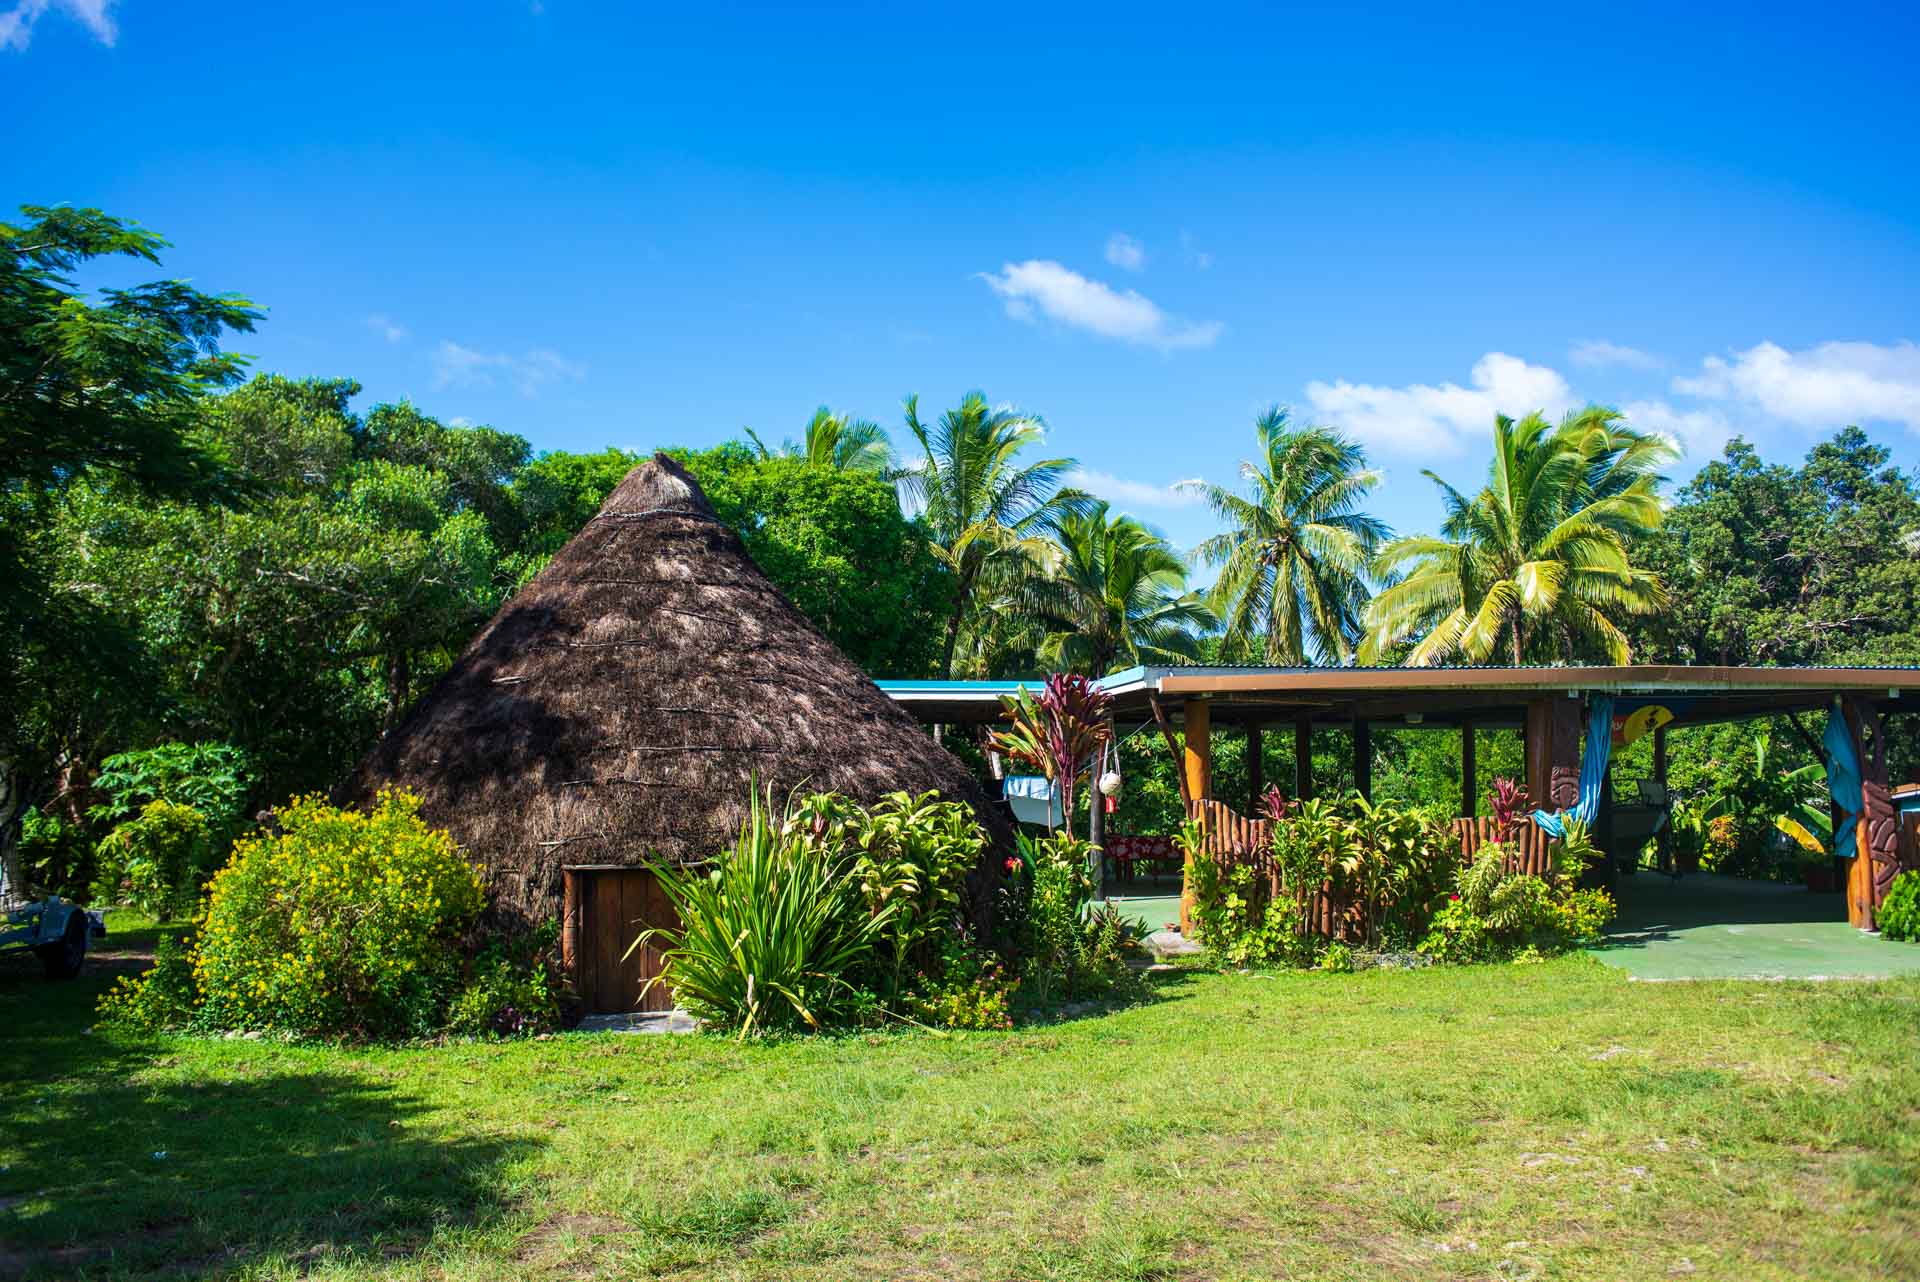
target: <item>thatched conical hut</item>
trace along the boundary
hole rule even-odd
[[[720,522],[696,481],[673,460],[660,455],[629,473],[593,520],[483,628],[443,679],[377,747],[342,788],[343,799],[362,802],[390,783],[418,793],[429,821],[446,827],[490,873],[497,909],[521,923],[552,919],[562,911],[563,870],[705,859],[729,842],[741,821],[753,777],[781,798],[794,788],[840,791],[867,802],[898,788],[967,800],[997,830],[1002,825],[967,769],[934,741],[784,597],[752,560],[735,531]]]

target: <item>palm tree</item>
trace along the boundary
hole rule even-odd
[[[1497,415],[1488,484],[1471,500],[1430,471],[1425,473],[1441,489],[1446,515],[1440,535],[1399,538],[1382,550],[1373,568],[1390,583],[1373,599],[1361,659],[1373,662],[1407,639],[1418,638],[1405,662],[1428,666],[1455,656],[1482,663],[1503,649],[1514,664],[1545,656],[1566,661],[1597,652],[1616,665],[1628,662],[1630,645],[1611,615],[1646,615],[1663,607],[1666,596],[1656,576],[1632,564],[1633,542],[1657,529],[1664,516],[1658,468],[1675,456],[1669,441],[1629,430],[1617,412],[1597,406],[1568,415],[1556,428],[1537,412],[1518,421]]]
[[[916,507],[929,529],[929,546],[953,576],[954,592],[943,645],[942,676],[951,676],[963,628],[973,621],[980,598],[1012,588],[1020,577],[1035,573],[1048,555],[1047,529],[1053,520],[1085,504],[1086,495],[1060,487],[1060,480],[1077,464],[1069,458],[1048,458],[1022,465],[1019,454],[1043,439],[1040,419],[1009,409],[995,409],[976,391],[929,426],[917,414],[917,396],[905,401],[906,424],[925,457],[899,477],[906,504]]]
[[[751,428],[744,429],[762,457],[801,457],[811,463],[844,471],[870,473],[890,480],[893,475],[893,457],[889,436],[876,422],[833,412],[825,405],[817,409],[805,428],[801,442],[786,441],[778,452],[772,451]]]
[[[1049,523],[1054,545],[1049,576],[1028,580],[1027,608],[1045,630],[1038,655],[1055,666],[1098,679],[1118,667],[1195,658],[1198,648],[1197,629],[1211,628],[1214,618],[1198,595],[1188,591],[1186,565],[1160,535],[1129,516],[1110,517],[1107,503],[1094,501],[1083,510],[1065,513]]]
[[[1246,495],[1218,485],[1190,482],[1229,529],[1202,542],[1193,555],[1220,569],[1208,603],[1225,624],[1224,638],[1230,648],[1260,645],[1267,663],[1300,666],[1310,661],[1348,662],[1368,597],[1364,570],[1389,529],[1359,506],[1379,481],[1360,445],[1323,426],[1292,427],[1286,409],[1275,406],[1255,420],[1259,457],[1240,464]]]

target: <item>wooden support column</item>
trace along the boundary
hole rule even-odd
[[[1373,759],[1370,725],[1364,718],[1357,716],[1352,721],[1352,735],[1355,787],[1362,797],[1371,802],[1372,767]]]
[[[1578,799],[1580,765],[1581,711],[1578,701],[1559,695],[1549,695],[1533,699],[1528,706],[1526,722],[1526,780],[1529,798],[1535,808],[1552,811],[1569,809]]]
[[[1189,796],[1196,802],[1210,800],[1212,796],[1212,768],[1210,707],[1206,699],[1188,698],[1184,706],[1184,765]]]
[[[1312,719],[1309,714],[1296,717],[1294,729],[1295,780],[1294,796],[1297,801],[1303,801],[1312,797]]]
[[[1663,800],[1661,804],[1669,806],[1668,821],[1662,824],[1655,836],[1657,866],[1663,871],[1671,872],[1673,867],[1670,799],[1667,795],[1668,763],[1667,725],[1660,725],[1654,729],[1652,752],[1654,782],[1658,785]]]
[[[1477,816],[1478,787],[1475,730],[1473,723],[1469,721],[1461,723],[1461,816],[1471,819]]]
[[[1192,817],[1197,817],[1204,803],[1212,799],[1212,777],[1210,707],[1205,699],[1190,698],[1185,701],[1183,733],[1184,743],[1183,775]],[[1181,934],[1191,937],[1193,931],[1192,914],[1194,903],[1192,860],[1194,855],[1189,851],[1184,858],[1180,912]]]
[[[1257,721],[1248,725],[1246,731],[1246,746],[1248,777],[1248,816],[1256,818],[1260,817],[1260,805],[1264,788],[1263,765],[1263,728]]]

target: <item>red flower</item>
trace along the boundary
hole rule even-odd
[[[1005,862],[1006,871],[1010,875],[1017,873],[1020,867],[1020,860],[1016,857],[1008,857]]]

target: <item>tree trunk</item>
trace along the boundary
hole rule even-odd
[[[0,758],[0,878],[6,883],[0,889],[0,907],[26,901],[28,890],[19,859],[20,820],[25,807],[17,765],[13,757]]]
[[[941,675],[943,679],[951,680],[954,656],[961,627],[971,593],[971,579],[964,579],[957,585],[953,611],[947,623],[944,644]]]
[[[410,702],[410,664],[408,652],[403,648],[389,656],[387,680],[388,688],[388,703],[385,719],[385,728],[390,729],[397,724]]]

